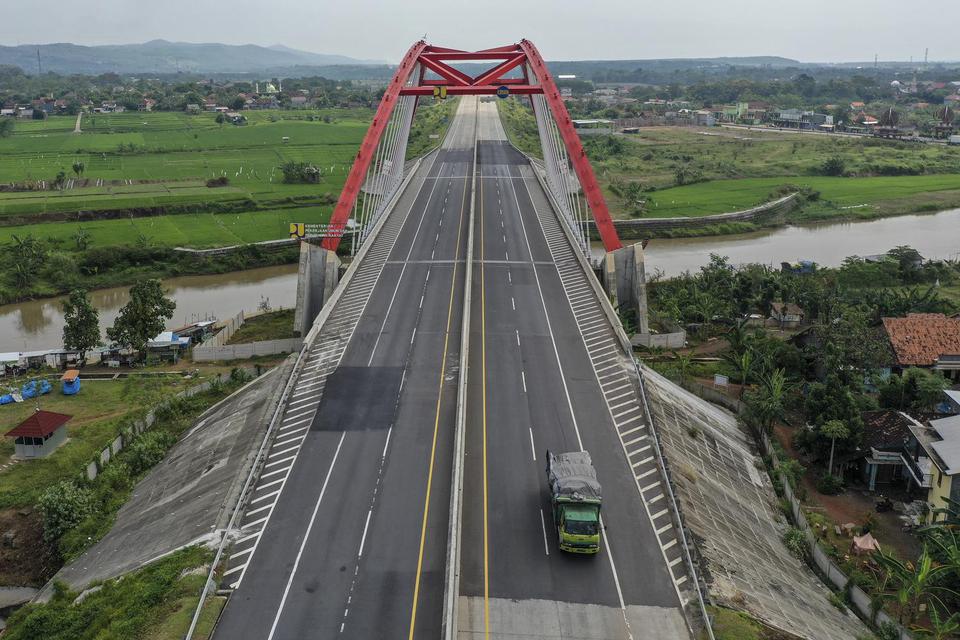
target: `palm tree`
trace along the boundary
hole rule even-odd
[[[787,380],[785,370],[781,368],[774,370],[771,374],[762,377],[759,388],[747,396],[747,408],[750,419],[762,433],[770,433],[775,422],[784,418],[786,407],[786,398],[791,386]]]
[[[674,351],[673,354],[676,360],[677,365],[677,369],[680,379],[681,387],[685,383],[692,364],[692,354],[688,353],[681,354]]]
[[[754,362],[754,351],[747,349],[741,353],[729,351],[725,352],[720,356],[724,361],[732,367],[739,379],[741,386],[739,397],[741,400],[746,387],[749,383],[750,376],[753,370]]]
[[[832,466],[834,458],[835,442],[837,438],[845,438],[849,436],[849,430],[843,422],[839,420],[830,420],[823,424],[820,428],[821,435],[831,438],[831,445],[829,462],[828,467],[828,475],[832,475]]]

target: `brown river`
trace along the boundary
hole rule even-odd
[[[658,269],[669,277],[708,263],[710,252],[728,256],[733,264],[756,262],[777,266],[784,261],[812,260],[824,266],[837,266],[846,256],[882,253],[898,245],[911,245],[927,258],[960,258],[960,208],[935,214],[902,216],[871,221],[778,228],[748,234],[695,238],[652,240],[645,253],[649,274]],[[264,297],[274,309],[294,306],[296,290],[296,265],[285,265],[217,275],[180,277],[165,280],[165,286],[177,304],[175,315],[168,324],[171,329],[196,320],[231,317],[239,312],[256,310]],[[35,350],[60,347],[63,321],[59,297],[0,306],[0,352]],[[128,286],[91,292],[94,303],[99,309],[102,327],[109,326],[127,299]]]

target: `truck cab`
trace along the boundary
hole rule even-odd
[[[550,488],[553,519],[557,532],[558,545],[561,550],[573,553],[594,554],[599,553],[601,532],[600,511],[602,502],[601,489],[589,453],[585,451],[556,454],[547,451],[547,475]]]

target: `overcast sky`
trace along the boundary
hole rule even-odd
[[[806,0],[802,2],[770,2],[758,0],[550,0],[403,0],[111,0],[45,0],[41,3],[5,1],[0,22],[0,45],[67,42],[82,44],[122,44],[159,38],[176,41],[271,45],[278,43],[305,50],[396,62],[412,42],[426,34],[430,43],[473,49],[512,43],[525,36],[534,41],[546,59],[609,59],[775,55],[807,61],[872,61],[875,52],[882,59],[921,60],[928,46],[931,60],[960,60],[960,41],[955,0],[844,0]]]

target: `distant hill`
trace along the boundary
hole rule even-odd
[[[242,73],[269,72],[297,67],[311,67],[383,65],[384,61],[360,60],[340,55],[305,52],[280,45],[265,47],[254,45],[229,45],[214,43],[185,43],[155,40],[141,44],[86,46],[64,43],[37,45],[0,46],[0,65],[15,65],[30,73],[36,73],[38,48],[43,71],[64,74],[97,74],[109,72],[129,74],[155,73],[160,74],[181,72],[190,73]]]

